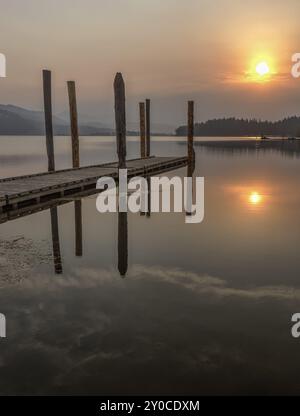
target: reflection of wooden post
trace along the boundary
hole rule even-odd
[[[52,207],[54,208],[50,208],[51,220],[52,241],[53,247],[53,254],[55,273],[57,274],[61,274],[62,272],[62,265],[60,249],[59,235],[58,222],[58,214],[57,207]]]
[[[83,249],[82,248],[82,201],[77,199],[74,203],[75,211],[75,255],[78,256],[82,256]]]
[[[192,101],[188,101],[188,175],[186,176],[191,176],[193,175],[194,167],[194,149],[193,145],[194,135],[194,102]]]
[[[117,146],[117,150],[119,161],[119,168],[126,168],[126,124],[125,101],[125,87],[123,78],[121,73],[117,73],[115,77],[114,83],[115,105],[115,114],[116,130]]]
[[[123,277],[126,275],[128,267],[128,229],[127,216],[127,212],[119,212],[118,215],[118,269],[121,276]]]
[[[73,168],[78,168],[79,166],[79,144],[78,121],[77,108],[76,97],[75,82],[73,81],[69,81],[67,82],[68,90],[69,101],[70,115],[71,131],[72,149],[72,156]]]
[[[186,215],[192,215],[191,209],[192,205],[194,190],[194,180],[193,175],[195,167],[195,156],[193,144],[194,136],[194,101],[188,101],[188,160],[187,177],[191,179],[191,183],[188,183],[187,190],[186,213]]]
[[[148,195],[147,193],[148,202],[147,217],[150,217],[151,215],[151,179],[148,175],[147,180]]]
[[[139,103],[140,122],[140,152],[141,158],[144,158],[146,156],[145,141],[145,105],[142,101],[141,103]]]
[[[146,214],[146,208],[143,206],[145,205],[142,201],[144,201],[144,197],[145,198],[149,196],[145,195],[145,190],[143,186],[142,185],[141,192],[143,192],[143,194],[141,199],[141,207],[140,216],[145,216]],[[144,165],[144,171],[143,178],[147,179],[146,176],[146,168]]]
[[[146,99],[146,156],[149,157],[151,149],[150,148],[150,133],[151,135],[150,128],[150,99]]]
[[[46,140],[46,144],[48,160],[48,171],[55,171],[54,150],[53,136],[52,113],[52,108],[51,85],[51,71],[47,70],[43,70],[43,82],[44,104],[45,122]]]
[[[147,195],[146,193],[146,189],[142,188],[143,195],[141,200],[141,208],[140,214],[141,216],[145,216],[148,212],[149,206],[149,186],[147,174],[147,169],[145,165],[144,168],[143,177],[147,182]],[[143,203],[142,202],[145,198],[145,204]],[[147,197],[147,202],[146,200]],[[147,206],[144,206],[145,205]]]

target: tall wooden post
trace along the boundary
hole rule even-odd
[[[51,82],[51,71],[47,70],[43,70],[43,83],[44,105],[45,121],[46,141],[46,145],[48,161],[48,171],[55,171],[54,147],[53,136],[52,111],[52,105]],[[59,237],[58,220],[58,212],[57,207],[50,208],[51,224],[51,228],[53,251],[54,266],[56,274],[62,274],[62,262],[61,258]]]
[[[75,81],[67,81],[69,102],[70,116],[71,132],[72,150],[72,162],[73,168],[79,168],[80,164],[79,147],[79,139],[78,118],[77,107]],[[82,203],[80,199],[74,201],[75,217],[75,256],[82,256]]]
[[[67,81],[68,91],[69,100],[70,116],[71,132],[72,148],[72,156],[73,168],[78,168],[80,163],[79,156],[79,143],[78,122],[77,105],[76,98],[75,81]]]
[[[114,84],[115,106],[115,112],[116,132],[117,146],[117,150],[119,161],[119,169],[126,168],[126,123],[125,100],[125,87],[123,78],[121,73],[117,73],[115,77]]]
[[[146,156],[149,157],[151,149],[150,148],[150,136],[151,132],[150,125],[150,99],[146,99]]]
[[[140,123],[140,152],[141,158],[147,157],[146,156],[145,137],[145,104],[142,102],[140,102],[139,105]]]
[[[48,171],[55,171],[54,150],[53,136],[52,113],[52,107],[51,84],[51,71],[47,70],[43,70],[43,82],[44,104],[45,122],[46,140],[46,144],[48,160]]]
[[[188,176],[192,176],[193,175],[194,167],[194,149],[193,145],[194,137],[194,101],[188,101]]]

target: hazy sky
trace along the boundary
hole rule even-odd
[[[291,55],[300,51],[300,0],[294,0],[213,0],[0,0],[1,9],[0,22],[1,31],[0,50],[7,58],[7,78],[0,79],[1,103],[10,103],[36,109],[42,109],[41,69],[46,68],[53,70],[54,84],[54,112],[59,113],[67,108],[66,80],[73,79],[77,81],[78,104],[81,113],[104,123],[113,121],[112,85],[115,72],[121,71],[126,79],[128,120],[137,121],[137,102],[146,96],[152,99],[153,121],[176,125],[185,122],[187,99],[196,99],[197,120],[223,116],[238,116],[268,118],[275,119],[294,114],[300,114],[300,81],[290,77]],[[248,80],[245,75],[254,59],[269,59],[276,74],[266,83],[259,83]]]

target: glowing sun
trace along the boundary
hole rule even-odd
[[[266,75],[270,73],[270,69],[268,64],[264,61],[262,61],[257,64],[255,69],[257,74],[260,76],[262,76]]]
[[[244,73],[244,81],[262,84],[265,84],[271,81],[275,81],[277,73],[276,68],[276,62],[274,58],[269,54],[265,54],[261,55],[257,55],[252,58],[249,62],[248,69]]]
[[[259,204],[262,200],[262,196],[260,194],[256,192],[252,192],[249,196],[249,202],[254,205],[255,205]]]

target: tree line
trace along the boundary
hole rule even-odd
[[[300,136],[300,117],[295,116],[276,121],[264,121],[256,119],[233,118],[228,118],[212,119],[205,122],[196,123],[194,127],[194,132],[195,136],[259,136],[264,135],[269,136]],[[178,136],[186,136],[187,132],[187,125],[178,127],[174,132]]]

